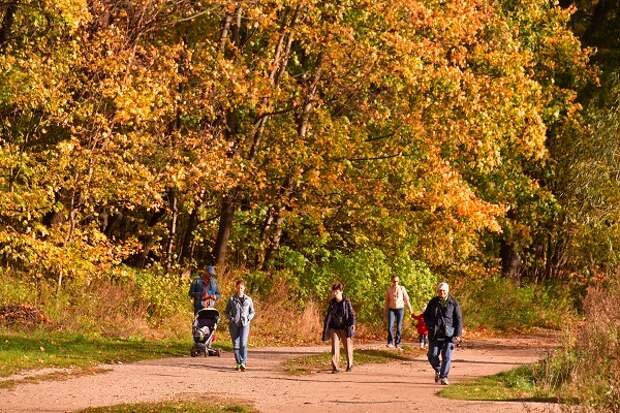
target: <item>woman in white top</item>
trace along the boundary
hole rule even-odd
[[[393,347],[400,348],[401,336],[404,312],[404,305],[406,304],[409,309],[410,313],[412,313],[412,309],[407,291],[404,287],[400,285],[400,281],[398,275],[393,275],[391,278],[391,286],[387,288],[385,296],[385,316],[387,320],[388,335],[387,336],[387,347]],[[393,334],[394,327],[396,324],[396,332]]]

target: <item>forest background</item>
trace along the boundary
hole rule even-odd
[[[619,103],[620,5],[610,0],[419,0],[245,0],[2,0],[0,8],[0,305],[29,304],[41,309],[61,331],[92,331],[111,336],[187,336],[191,309],[186,293],[191,277],[215,263],[224,293],[231,292],[233,279],[244,276],[260,307],[259,331],[272,340],[317,340],[322,307],[332,281],[343,281],[368,336],[381,332],[382,295],[392,273],[400,275],[419,312],[439,280],[448,280],[465,307],[469,329],[560,328],[581,317],[608,330],[587,329],[596,344],[567,344],[566,375],[579,385],[579,359],[617,352],[620,326],[612,304],[617,296],[620,236]],[[617,357],[600,369],[601,387],[618,380]],[[283,332],[277,321],[298,313],[298,332]]]

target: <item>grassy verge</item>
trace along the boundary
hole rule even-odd
[[[539,381],[536,365],[527,365],[518,367],[514,369],[491,376],[488,376],[451,385],[439,392],[439,395],[447,398],[465,400],[498,401],[524,401],[557,402],[559,397],[551,390],[542,386]]]
[[[187,340],[159,340],[104,338],[104,337],[62,333],[39,330],[31,333],[0,331],[0,377],[5,377],[29,369],[38,369],[47,367],[88,369],[103,363],[115,363],[167,357],[187,356],[191,347],[191,337]]]
[[[283,363],[283,368],[288,374],[295,375],[306,375],[331,368],[331,353],[325,351],[325,353],[289,359]],[[376,363],[386,363],[394,361],[407,361],[412,360],[419,353],[406,347],[403,352],[383,350],[368,349],[354,350],[354,366]],[[341,351],[341,367],[346,369],[346,355]]]
[[[257,411],[253,408],[244,404],[230,403],[218,403],[220,402],[207,403],[200,401],[168,401],[170,402],[151,403],[129,404],[92,408],[81,410],[77,413],[252,413]]]

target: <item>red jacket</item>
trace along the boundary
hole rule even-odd
[[[426,324],[424,320],[424,314],[422,313],[419,315],[413,315],[413,318],[417,321],[416,326],[418,334],[423,335],[427,335],[428,333],[428,329]]]

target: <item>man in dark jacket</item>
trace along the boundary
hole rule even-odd
[[[324,321],[322,338],[324,342],[331,338],[332,362],[332,373],[339,373],[339,342],[342,341],[347,355],[347,372],[351,372],[353,364],[353,342],[352,338],[355,333],[355,329],[356,315],[349,300],[343,296],[343,287],[341,283],[335,283],[332,287],[332,294],[333,298],[330,300]]]
[[[424,313],[424,320],[428,327],[429,335],[428,359],[435,372],[435,383],[439,382],[444,385],[448,384],[448,376],[451,364],[452,352],[455,346],[460,340],[462,335],[463,319],[459,303],[455,298],[449,295],[449,287],[447,283],[443,282],[438,285],[437,292],[437,296],[430,300]]]

